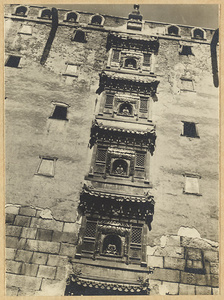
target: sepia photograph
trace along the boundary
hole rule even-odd
[[[191,295],[219,295],[219,113],[220,76],[219,71],[219,4],[213,4],[100,4],[59,4],[4,4],[4,85],[5,201],[5,296],[92,296]]]

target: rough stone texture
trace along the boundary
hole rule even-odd
[[[194,285],[180,284],[179,285],[179,295],[195,295],[195,287]]]

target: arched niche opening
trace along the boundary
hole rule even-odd
[[[205,35],[203,30],[199,28],[197,28],[193,30],[193,38],[200,39],[204,39],[204,37]]]
[[[118,159],[114,160],[112,167],[112,174],[119,176],[124,176],[128,175],[128,164],[125,160],[121,159]]]
[[[137,63],[135,59],[133,58],[127,58],[125,61],[125,67],[128,68],[132,68],[136,69],[137,67]]]
[[[27,7],[23,6],[18,6],[20,7],[17,7],[15,11],[15,15],[22,16],[26,16],[27,12]]]
[[[65,21],[73,23],[77,22],[78,18],[78,14],[74,12],[71,12],[67,13]]]
[[[52,13],[50,9],[44,9],[43,11],[42,9],[41,16],[39,17],[46,19],[51,19],[52,17]]]
[[[99,15],[96,15],[92,17],[91,20],[91,24],[96,25],[102,25],[103,21],[103,17]]]
[[[168,34],[171,35],[179,35],[179,28],[177,26],[173,25],[172,25],[168,27],[167,30]]]
[[[86,42],[86,36],[85,32],[80,29],[79,29],[75,31],[72,38],[72,41],[74,41],[82,43]]]
[[[133,114],[133,107],[130,103],[124,102],[126,103],[122,103],[119,108],[119,112],[120,114],[129,116]]]
[[[121,254],[121,246],[122,244],[121,239],[118,235],[110,234],[105,237],[103,243],[103,248],[102,250],[103,254],[109,255],[113,255],[120,256]]]

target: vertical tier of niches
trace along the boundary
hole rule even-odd
[[[96,116],[92,124],[90,141],[89,145],[92,150],[92,159],[90,169],[85,179],[85,183],[81,192],[79,209],[84,214],[80,235],[80,241],[77,249],[76,258],[88,257],[97,260],[112,261],[127,264],[136,264],[143,267],[147,265],[146,258],[146,239],[148,228],[150,231],[154,210],[154,198],[151,192],[150,169],[150,159],[154,152],[156,135],[155,127],[152,121],[152,105],[157,100],[156,93],[158,82],[154,73],[155,58],[158,51],[159,45],[157,38],[133,34],[121,34],[110,32],[107,39],[108,60],[105,69],[100,73],[99,87],[97,91],[98,96],[96,108]]]

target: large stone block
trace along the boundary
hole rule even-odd
[[[165,282],[165,280],[162,285],[159,287],[159,291],[160,295],[177,295],[178,293],[178,283]]]
[[[212,273],[211,278],[211,286],[214,287],[219,287],[219,276],[217,275],[213,275]]]
[[[182,295],[195,295],[195,286],[193,285],[183,284],[179,284],[179,294]]]
[[[45,265],[47,261],[48,257],[48,254],[39,252],[34,252],[33,255],[31,262],[36,264],[40,264]]]
[[[26,239],[22,238],[7,236],[6,237],[6,247],[8,248],[23,249],[24,249],[26,241]]]
[[[72,244],[77,244],[77,233],[65,232],[54,231],[53,234],[52,241],[61,242],[66,242]]]
[[[37,276],[38,266],[39,265],[33,264],[23,263],[21,271],[21,274],[24,275],[36,277]]]
[[[213,274],[218,275],[219,273],[219,264],[217,263],[211,262],[210,264],[211,274]]]
[[[166,239],[166,245],[169,246],[173,246],[180,247],[180,236],[176,236],[172,235],[174,236],[170,235],[172,236],[167,236]]]
[[[201,285],[210,286],[211,284],[211,278],[210,274],[204,274],[206,275],[191,273],[181,271],[181,283],[188,284],[197,285]]]
[[[5,213],[8,214],[12,214],[17,215],[19,211],[20,207],[19,205],[9,205],[5,207]]]
[[[32,218],[31,222],[30,227],[38,228],[52,230],[62,231],[63,227],[63,222],[54,220],[44,219],[32,217]]]
[[[64,280],[55,280],[47,279],[43,278],[41,286],[41,290],[34,295],[39,296],[64,296],[64,294],[66,286],[66,281]]]
[[[18,294],[19,288],[17,287],[6,287],[6,296],[17,296]]]
[[[19,215],[30,216],[35,216],[36,214],[36,209],[32,208],[27,206],[28,207],[21,207],[19,210]]]
[[[29,228],[23,227],[21,235],[21,237],[31,239],[35,239],[37,231],[37,229],[35,228]]]
[[[204,256],[205,260],[212,262],[217,262],[219,259],[219,253],[216,251],[205,250],[204,252]]]
[[[185,248],[181,247],[166,246],[163,248],[157,248],[154,253],[155,256],[160,256],[171,257],[184,258],[184,249]]]
[[[19,237],[21,233],[22,227],[16,226],[14,226],[6,224],[6,235],[11,236]]]
[[[159,256],[147,256],[147,262],[149,263],[147,263],[149,267],[154,267],[163,268],[163,257]]]
[[[153,274],[149,275],[150,277],[150,279],[161,280],[161,281],[176,282],[180,282],[180,271],[176,270],[165,269],[155,268],[153,272]]]
[[[20,274],[21,270],[22,264],[21,262],[18,262],[10,260],[6,260],[6,272],[9,273]]]
[[[205,250],[211,250],[218,251],[218,243],[216,242],[206,240],[198,238],[182,237],[181,238],[181,246],[186,247],[195,248]]]
[[[212,294],[211,287],[201,286],[196,286],[196,295],[210,295]]]
[[[16,216],[15,214],[11,214],[7,213],[6,216],[5,220],[6,224],[13,224]]]
[[[184,270],[185,266],[185,259],[170,257],[164,257],[164,268],[167,268],[180,270]]]
[[[14,225],[21,226],[29,227],[30,226],[31,218],[32,217],[18,215],[15,217]]]
[[[69,257],[72,257],[73,258],[76,252],[76,246],[69,244],[68,244],[63,243],[61,244],[60,255],[65,255]]]
[[[68,262],[68,257],[66,256],[57,255],[53,255],[49,254],[48,261],[47,260],[47,265],[52,266],[65,266]]]
[[[10,248],[6,248],[5,251],[5,255],[6,259],[10,260],[14,260],[15,255],[16,251],[16,249]]]
[[[60,244],[60,243],[44,241],[41,241],[28,239],[25,248],[27,250],[40,252],[49,253],[55,254],[59,252]]]
[[[78,227],[76,223],[69,223],[65,222],[64,225],[63,232],[67,232],[76,233],[77,231],[77,227]]]
[[[58,280],[66,280],[67,278],[67,271],[66,267],[57,267],[56,275],[55,279]]]
[[[54,279],[55,277],[56,271],[56,267],[48,266],[40,265],[39,268],[38,272],[37,277],[47,278],[50,279]]]
[[[32,289],[37,290],[41,289],[40,288],[41,282],[41,278],[27,276],[23,275],[19,275],[11,274],[7,273],[6,276],[6,285],[9,287],[17,287],[22,288],[25,286],[32,287]]]
[[[44,241],[52,241],[52,237],[53,231],[51,230],[38,228],[37,230],[37,234],[36,239]]]
[[[15,260],[18,261],[29,263],[33,254],[33,252],[31,251],[21,250],[17,250],[16,257],[15,255]]]
[[[220,293],[219,292],[219,288],[212,288],[212,295],[219,295]]]

